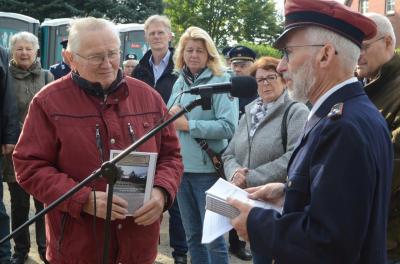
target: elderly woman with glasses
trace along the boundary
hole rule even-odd
[[[255,62],[250,74],[256,78],[258,85],[258,98],[245,107],[245,113],[239,121],[239,126],[222,157],[227,178],[235,185],[244,188],[258,186],[272,182],[284,182],[287,176],[286,171],[289,160],[298,138],[300,137],[309,112],[306,106],[302,103],[296,102],[290,99],[285,89],[285,83],[282,77],[276,70],[279,60],[271,57],[262,57]],[[272,261],[266,257],[253,253],[253,263],[269,263]]]
[[[9,67],[11,78],[11,84],[16,94],[19,121],[21,129],[24,122],[31,100],[38,91],[49,82],[53,81],[53,76],[48,70],[43,70],[37,56],[39,48],[38,38],[30,32],[20,32],[12,36],[10,40],[11,61]],[[28,220],[30,204],[30,195],[20,187],[16,180],[10,151],[8,155],[6,155],[3,170],[4,179],[8,183],[11,199],[11,209],[12,231]],[[12,263],[24,263],[28,256],[31,247],[29,231],[28,228],[19,233],[14,238],[15,245],[12,259]],[[36,241],[40,258],[45,261],[46,244],[44,218],[40,218],[36,223]],[[34,198],[34,203],[37,213],[43,209],[43,204]]]

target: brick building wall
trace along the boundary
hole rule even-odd
[[[393,25],[397,41],[396,46],[398,49],[400,46],[400,0],[394,0],[394,12],[390,13],[386,13],[386,5],[388,0],[368,0],[368,8],[367,12],[373,12],[385,15],[388,17],[392,24]],[[361,12],[360,2],[362,2],[362,0],[346,0],[345,3],[348,6],[353,10],[355,10]]]

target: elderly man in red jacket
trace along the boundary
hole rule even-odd
[[[20,138],[13,155],[17,179],[23,188],[45,204],[49,204],[75,186],[108,159],[111,149],[120,150],[125,148],[152,128],[164,115],[167,111],[162,99],[158,93],[144,83],[123,75],[119,68],[120,56],[120,39],[114,24],[104,19],[83,18],[75,20],[70,29],[66,54],[71,64],[72,74],[54,82],[43,89],[34,97]],[[158,157],[154,182],[150,200],[133,213],[133,217],[127,217],[127,201],[117,196],[113,196],[110,248],[108,263],[154,263],[157,253],[161,214],[173,203],[182,173],[182,166],[178,142],[174,128],[171,124],[140,147],[137,151],[158,152]],[[46,215],[46,228],[48,248],[46,257],[50,263],[98,263],[102,257],[104,222],[106,211],[106,179],[99,179],[90,183]]]

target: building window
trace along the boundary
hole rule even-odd
[[[394,14],[395,12],[395,0],[386,0],[386,14]]]
[[[359,5],[359,11],[362,13],[367,13],[368,11],[368,0],[360,0]]]

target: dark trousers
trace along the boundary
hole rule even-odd
[[[30,200],[30,195],[21,188],[18,183],[8,183],[11,199],[11,216],[12,230],[14,230],[27,221],[29,216]],[[14,249],[14,253],[23,255],[28,253],[30,249],[30,239],[29,228],[25,228],[24,230],[20,231],[18,235],[14,236],[14,240],[15,244]],[[44,219],[43,217],[35,222],[36,240],[38,247],[38,252],[45,252],[46,248],[45,227]],[[43,204],[38,201],[34,198],[35,209],[36,207],[36,213],[43,209]]]
[[[272,259],[270,257],[263,255],[255,253],[257,252],[252,251],[253,263],[254,264],[270,264],[272,263]]]
[[[239,249],[240,248],[244,248],[246,246],[246,242],[240,240],[238,235],[235,229],[232,229],[229,233],[229,241],[230,249],[233,251],[235,251]]]
[[[173,257],[178,256],[186,255],[188,250],[188,247],[186,241],[186,237],[182,222],[179,207],[176,198],[172,206],[168,211],[170,216],[169,223],[169,228],[170,246],[173,250],[172,255]]]
[[[0,234],[1,238],[5,237],[6,236],[10,233],[10,221],[9,217],[6,212],[6,209],[3,202],[3,185],[1,172],[2,162],[2,158],[0,158]],[[0,262],[7,260],[9,260],[11,256],[11,245],[10,240],[8,240],[0,245]]]

